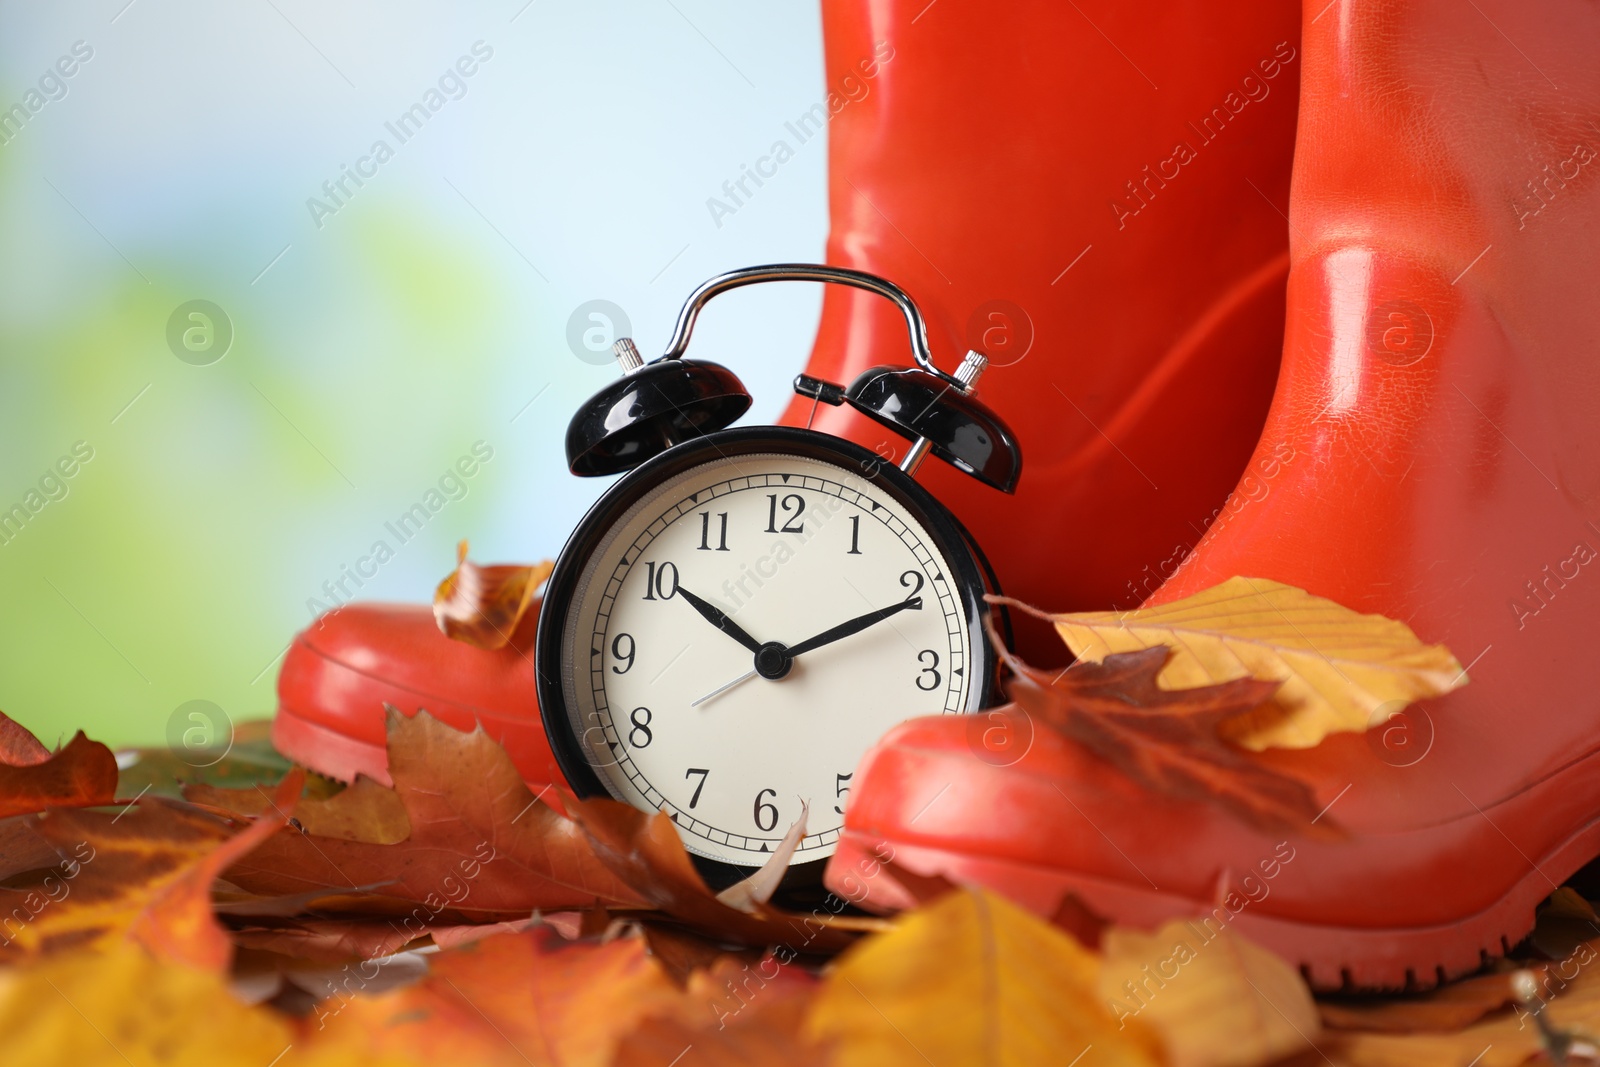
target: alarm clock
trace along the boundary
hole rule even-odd
[[[628,337],[612,346],[623,376],[590,398],[573,417],[565,439],[569,467],[576,476],[623,475],[586,514],[562,550],[547,583],[536,639],[537,695],[553,753],[576,794],[608,796],[669,817],[708,880],[724,884],[766,862],[804,810],[808,829],[790,861],[793,867],[827,859],[837,845],[857,761],[886,730],[910,716],[969,713],[994,703],[998,662],[985,634],[986,592],[999,592],[993,571],[958,519],[912,477],[929,453],[1002,492],[1013,493],[1022,468],[1019,444],[1001,419],[973,396],[987,359],[972,350],[953,374],[934,365],[921,312],[900,286],[865,272],[812,264],[782,264],[736,270],[703,283],[686,300],[664,355],[646,363]],[[848,405],[913,442],[899,465],[846,439],[808,429],[774,426],[729,428],[751,405],[749,393],[728,367],[685,357],[697,315],[714,296],[745,285],[787,280],[835,283],[863,289],[893,300],[905,317],[915,366],[874,366],[845,387],[801,374],[794,389],[817,404]]]

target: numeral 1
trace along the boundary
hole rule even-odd
[[[862,554],[859,549],[860,516],[851,516],[850,521],[852,525],[851,542],[851,547],[846,554]]]
[[[711,513],[707,512],[701,512],[702,524],[702,538],[697,550],[712,550],[709,543]],[[729,551],[727,546],[728,512],[717,513],[720,521],[720,531],[719,544],[715,551]]]

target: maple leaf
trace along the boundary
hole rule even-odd
[[[523,618],[535,601],[535,594],[554,568],[548,560],[534,565],[501,565],[481,566],[467,560],[468,542],[463,540],[458,543],[458,566],[437,586],[433,605],[434,615],[441,630],[446,636],[486,650],[502,649],[512,638]]]
[[[106,746],[90,740],[80,730],[63,749],[52,754],[25,729],[0,712],[0,818],[38,812],[50,807],[79,807],[109,804],[114,800],[117,783],[116,758]]]
[[[526,916],[532,911],[596,905],[639,907],[644,901],[597,859],[583,830],[530,792],[504,749],[479,727],[468,734],[420,712],[412,718],[391,709],[388,718],[388,757],[395,793],[411,830],[405,841],[386,843],[392,823],[363,826],[344,821],[341,838],[290,829],[271,837],[245,861],[230,868],[226,878],[237,887],[263,895],[295,894],[319,889],[345,892],[381,883],[385,894],[414,902],[413,921],[425,928],[447,910],[465,915],[491,919]],[[376,784],[363,804],[368,814],[388,812],[388,803],[376,800]],[[227,805],[229,790],[206,791],[209,801]],[[338,808],[336,796],[320,809]],[[241,807],[253,807],[256,802],[240,799]]]
[[[1320,1030],[1317,1008],[1301,975],[1285,961],[1230,931],[1211,933],[1183,920],[1175,920],[1151,933],[1116,927],[1106,930],[1102,945],[1103,957],[1098,980],[1100,994],[1126,1019],[1136,1018],[1161,1036],[1169,1067],[1254,1067],[1309,1048]]]
[[[1279,683],[1243,678],[1212,686],[1173,691],[1158,687],[1156,678],[1171,652],[1164,647],[1107,655],[1102,663],[1081,662],[1053,676],[1033,668],[1000,648],[1014,675],[1008,690],[1015,704],[999,713],[1019,709],[1076,741],[1144,787],[1166,795],[1215,803],[1252,826],[1274,832],[1286,829],[1312,837],[1333,838],[1343,836],[1334,823],[1323,817],[1310,785],[1270,769],[1222,738],[1218,725],[1252,711],[1270,698]]]
[[[1233,738],[1249,749],[1313,747],[1331,732],[1362,732],[1397,714],[1410,702],[1443,694],[1466,683],[1465,671],[1444,645],[1424,645],[1406,624],[1377,614],[1360,614],[1334,602],[1268,579],[1237,577],[1172,603],[1132,610],[1051,615],[1006,598],[993,598],[1050,621],[1077,657],[1094,662],[1111,653],[1167,646],[1174,651],[1160,677],[1165,688],[1182,690],[1249,676],[1283,683],[1271,702],[1254,716],[1234,724]]]
[[[1136,1021],[1124,1029],[1104,1008],[1096,985],[1099,960],[1061,931],[987,890],[965,890],[945,896],[931,906],[906,913],[890,932],[864,940],[834,962],[814,1000],[805,1033],[814,1040],[833,1041],[837,1067],[954,1064],[1060,1065],[1070,1063],[1092,1045],[1095,1064],[1154,1066],[1161,1058]]]

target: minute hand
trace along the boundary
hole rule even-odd
[[[922,606],[921,597],[913,597],[894,605],[867,613],[838,625],[815,636],[788,647],[787,652],[791,658],[857,633],[904,610],[920,610]]]

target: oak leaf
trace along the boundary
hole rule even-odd
[[[1318,1010],[1303,979],[1287,962],[1229,930],[1214,931],[1184,920],[1174,920],[1152,933],[1112,926],[1103,936],[1099,991],[1122,1020],[1138,1019],[1156,1031],[1166,1049],[1168,1067],[1247,1067],[1268,1063],[1310,1047],[1319,1030]]]
[[[1096,983],[1098,960],[1067,935],[1002,898],[985,890],[963,890],[903,916],[891,932],[862,941],[834,963],[814,1001],[805,1032],[812,1040],[833,1041],[838,1067],[952,1064],[1061,1067],[1092,1047],[1095,1064],[1154,1065],[1161,1061],[1149,1037],[1135,1022],[1124,1030],[1104,1008]]]
[[[50,807],[79,807],[103,805],[113,802],[117,785],[116,758],[105,745],[89,740],[80,730],[64,748],[52,754],[25,729],[0,712],[0,818],[38,812]]]
[[[1235,726],[1234,739],[1248,749],[1313,747],[1331,732],[1362,732],[1392,716],[1414,701],[1439,696],[1466,683],[1466,673],[1447,647],[1423,644],[1405,623],[1374,614],[1363,615],[1331,601],[1268,579],[1236,577],[1199,593],[1167,604],[1130,610],[1047,615],[1011,600],[1006,602],[1050,620],[1075,656],[1095,662],[1113,653],[1163,646],[1174,651],[1159,679],[1165,689],[1187,689],[1249,677],[1282,682],[1269,708]]]
[[[1156,679],[1171,650],[1160,647],[1109,655],[1101,663],[1082,661],[1064,672],[1048,673],[1027,666],[1011,654],[1003,652],[1015,675],[1008,689],[1013,701],[1028,715],[1068,736],[1140,784],[1158,793],[1217,804],[1248,824],[1269,832],[1290,831],[1323,838],[1342,836],[1332,820],[1320,817],[1321,808],[1309,784],[1278,772],[1221,738],[1218,726],[1255,709],[1272,695],[1277,683],[1242,678],[1212,686],[1181,690],[1161,689]]]
[[[500,649],[508,644],[535,600],[535,594],[553,569],[553,563],[547,561],[532,565],[477,565],[467,559],[468,541],[458,543],[458,567],[440,583],[435,592],[433,607],[436,623],[446,636],[486,650]]]
[[[396,844],[410,837],[411,828],[404,804],[397,791],[359,774],[351,785],[327,797],[304,797],[297,803],[295,820],[305,832],[323,837],[380,844]],[[184,798],[198,805],[232,813],[254,816],[270,810],[271,796],[261,788],[231,789],[204,783],[183,786]]]
[[[644,901],[597,858],[584,831],[529,791],[504,749],[479,727],[467,734],[420,712],[413,717],[391,710],[388,717],[388,766],[412,832],[399,843],[376,843],[361,836],[383,838],[379,827],[345,828],[356,840],[288,829],[269,839],[245,861],[229,868],[227,881],[250,892],[267,895],[293,894],[320,889],[347,891],[381,883],[385,895],[412,901],[419,931],[447,910],[490,920],[527,916],[532,910],[596,905],[639,907]]]

